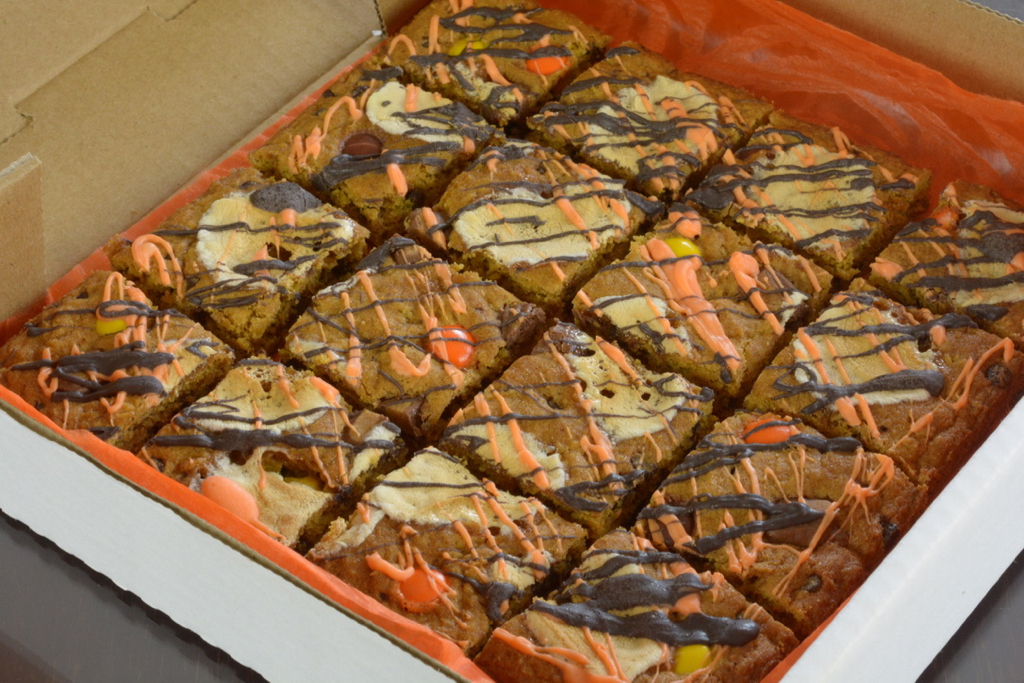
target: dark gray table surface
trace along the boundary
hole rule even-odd
[[[193,681],[230,683],[262,681],[262,677],[239,664],[107,580],[7,516],[0,516],[0,681],[34,683],[38,681],[113,682],[144,681],[148,683]],[[990,683],[1017,683],[1024,680],[1024,558],[1023,552],[919,679],[923,683],[974,681]]]

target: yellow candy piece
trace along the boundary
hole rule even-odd
[[[95,325],[96,332],[101,335],[107,335],[119,333],[127,328],[126,322],[122,319],[107,319],[97,318]]]
[[[676,652],[674,666],[674,673],[681,675],[688,675],[706,666],[710,658],[711,650],[707,645],[699,644],[681,646]]]
[[[474,41],[470,41],[467,39],[461,39],[451,46],[447,54],[450,56],[459,56],[468,48],[474,51],[480,51],[486,49],[488,44],[486,42],[478,40]]]
[[[673,236],[665,239],[665,242],[677,257],[682,257],[694,255],[700,257],[702,253],[699,247],[691,240],[686,238]]]
[[[296,483],[301,484],[318,491],[323,490],[323,485],[320,479],[312,475],[307,475],[302,477],[290,476],[285,475],[283,478],[286,483]]]

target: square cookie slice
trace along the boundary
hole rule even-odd
[[[570,13],[542,8],[530,0],[433,0],[391,39],[387,52],[391,63],[401,66],[413,82],[465,104],[499,127],[520,121],[549,99],[582,68],[598,57],[608,45],[609,38]]]
[[[490,148],[449,186],[427,222],[413,216],[420,227],[412,232],[421,238],[444,243],[449,255],[488,278],[494,279],[521,298],[537,304],[553,314],[561,310],[574,292],[593,272],[650,219],[661,213],[663,206],[626,190],[624,181],[609,178],[554,151],[529,142],[511,141],[502,146]]]
[[[398,230],[404,217],[411,209],[435,203],[449,180],[478,152],[502,135],[462,104],[400,81],[402,68],[383,66],[375,59],[340,78],[305,111],[249,156],[253,164],[262,171],[299,184],[355,216],[371,230],[378,244]]]
[[[706,561],[746,595],[768,609],[802,638],[810,634],[857,588],[922,511],[927,500],[926,488],[913,484],[888,456],[867,452],[855,438],[843,437],[828,439],[799,421],[776,414],[740,413],[719,424],[665,481],[648,508],[640,512],[637,528],[662,549],[673,549]]]
[[[493,627],[522,609],[537,591],[566,572],[584,550],[587,536],[582,528],[559,518],[535,499],[516,496],[499,490],[493,483],[477,479],[453,458],[436,449],[427,449],[414,456],[407,465],[392,472],[364,497],[351,521],[337,520],[307,558],[395,611],[430,627],[456,642],[470,655],[478,651]]]
[[[724,155],[724,164],[713,168],[701,186],[687,196],[689,202],[710,217],[745,228],[759,239],[780,243],[808,255],[837,276],[847,280],[855,276],[889,242],[893,235],[925,208],[931,172],[910,166],[894,155],[878,149],[854,145],[837,126],[830,129],[808,123],[776,110],[765,127],[755,131],[745,148]]]
[[[558,323],[546,333],[531,355],[524,355],[452,420],[439,446],[509,489],[537,496],[563,516],[587,527],[594,538],[621,524],[625,516],[632,515],[691,445],[710,417],[713,396],[710,390],[698,388],[675,374],[653,374],[606,340],[592,338],[570,324]]]
[[[697,572],[679,553],[655,550],[647,540],[618,529],[594,544],[566,582],[548,598],[535,601],[527,611],[498,628],[474,661],[499,683],[585,681],[617,681],[633,683],[653,683],[664,681],[759,681],[798,644],[793,633],[756,604],[747,602],[719,573]]]
[[[113,266],[138,281],[151,297],[200,320],[244,355],[274,351],[297,314],[299,301],[327,283],[336,268],[356,262],[365,254],[367,231],[341,211],[322,202],[296,184],[265,179],[254,169],[238,169],[214,184],[195,201],[178,210],[151,233],[129,241],[116,236],[106,247]]]
[[[676,372],[727,397],[741,396],[798,325],[823,306],[833,280],[829,273],[805,258],[775,244],[756,243],[729,228],[703,219],[691,208],[675,204],[667,220],[657,225],[652,236],[637,238],[625,259],[605,267],[578,292],[574,300],[574,315],[583,328],[612,338],[652,367],[664,371]]]
[[[350,512],[366,489],[384,473],[398,464],[405,451],[398,427],[380,415],[348,406],[335,388],[307,371],[295,371],[263,357],[242,360],[208,395],[183,409],[140,451],[139,456],[172,478],[207,496],[280,541],[301,550],[309,549],[324,533],[330,521]]]
[[[527,121],[537,140],[567,154],[578,154],[583,161],[606,174],[631,181],[632,188],[645,195],[671,201],[680,199],[684,191],[700,180],[726,149],[735,148],[746,142],[753,130],[766,122],[773,106],[742,90],[698,75],[679,73],[669,61],[633,42],[609,50],[604,59],[588,69],[562,91],[559,101],[549,103]]]
[[[284,354],[333,382],[358,405],[382,412],[415,438],[436,439],[460,401],[476,392],[484,383],[501,372],[538,335],[545,316],[536,306],[522,302],[494,283],[458,269],[430,254],[410,240],[396,236],[370,254],[357,268],[356,276],[319,292],[288,334]]]
[[[1011,337],[1020,349],[1024,344],[1024,207],[1002,197],[987,187],[958,182],[947,185],[932,216],[902,230],[871,266],[871,281],[894,297],[912,305],[924,306],[940,314],[955,311],[970,315],[981,327],[997,335]]]
[[[758,378],[745,403],[749,409],[781,411],[800,418],[829,436],[855,436],[871,451],[891,456],[915,482],[927,485],[934,496],[1010,410],[1024,388],[1024,359],[1010,340],[979,330],[969,318],[960,314],[937,316],[925,309],[907,308],[885,297],[861,280],[856,280],[849,291],[839,292],[815,322],[799,330],[790,344]]]
[[[141,291],[119,273],[98,270],[58,301],[44,309],[0,349],[0,382],[63,428],[87,430],[115,446],[134,452],[184,405],[205,393],[228,372],[235,359],[229,347],[200,325],[174,310],[157,310]]]

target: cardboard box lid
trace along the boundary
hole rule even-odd
[[[831,0],[783,0],[788,4],[914,60],[937,69],[965,89],[1002,98],[1024,101],[1024,73],[1020,67],[1024,62],[1024,22],[968,0],[861,0],[854,2]]]
[[[282,4],[273,0],[157,0],[101,0],[101,4],[46,0],[30,3],[3,2],[4,21],[0,23],[0,44],[5,47],[0,73],[0,170],[30,152],[41,161],[42,230],[22,230],[42,245],[43,261],[35,265],[43,283],[53,281],[114,234],[124,230],[264,122],[271,118],[325,74],[334,73],[341,57],[366,50],[365,44],[381,26],[374,0],[349,0],[343,10],[329,0],[299,0]],[[26,304],[42,288],[34,281],[4,306],[4,315]],[[383,5],[384,16],[398,16],[411,4],[405,0],[390,0]],[[19,282],[5,269],[4,280]]]

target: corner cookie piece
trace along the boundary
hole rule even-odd
[[[925,487],[914,485],[888,456],[867,452],[853,437],[827,438],[799,421],[775,414],[740,413],[719,424],[665,481],[646,510],[641,511],[637,526],[659,549],[672,549],[706,561],[751,599],[765,607],[803,639],[821,624],[862,582],[922,511],[928,498]]]
[[[341,78],[304,112],[249,156],[256,168],[298,184],[344,209],[371,229],[377,244],[396,232],[405,216],[414,208],[435,203],[449,180],[480,150],[501,138],[501,134],[462,104],[400,81],[402,68],[384,66],[376,59]]]
[[[307,554],[308,559],[397,612],[428,626],[458,643],[470,656],[480,648],[492,628],[523,608],[537,590],[567,570],[585,547],[585,530],[556,516],[535,499],[518,497],[499,490],[493,483],[479,480],[453,458],[432,448],[415,455],[406,466],[391,473],[366,495],[351,521],[338,520],[316,547]]]
[[[1012,407],[1024,387],[1024,360],[1011,341],[979,330],[969,318],[960,314],[937,316],[924,309],[905,308],[858,279],[848,291],[837,294],[815,322],[798,331],[789,347],[783,350],[757,380],[745,403],[749,409],[774,410],[797,416],[829,436],[855,436],[868,450],[891,456],[914,482],[928,485],[931,496],[937,493]]]
[[[1010,337],[1020,349],[1024,343],[1024,207],[1000,196],[991,189],[958,181],[947,186],[931,216],[902,230],[871,266],[871,282],[905,303],[924,306],[938,313],[959,312],[971,316],[980,326],[996,335]]]
[[[723,156],[725,164],[714,168],[699,188],[687,196],[687,200],[706,216],[748,229],[756,238],[779,243],[806,254],[840,278],[851,279],[890,241],[894,234],[925,207],[931,172],[909,166],[894,155],[874,148],[853,145],[838,127],[829,129],[801,121],[779,111],[773,112],[768,125],[755,132],[745,148]]]
[[[263,357],[241,361],[208,395],[185,408],[142,449],[139,456],[174,479],[207,496],[283,543],[301,550],[312,546],[325,532],[329,523],[350,511],[369,485],[400,462],[404,449],[398,427],[371,411],[356,411],[347,405],[335,388],[310,373],[292,370]]]
[[[532,354],[522,357],[465,408],[457,413],[438,446],[509,489],[537,496],[569,520],[585,525],[594,538],[621,524],[625,516],[631,515],[695,440],[695,435],[710,418],[713,393],[693,385],[677,375],[652,373],[605,340],[591,338],[569,323],[559,323],[546,332]]]
[[[559,101],[549,103],[527,122],[539,141],[567,154],[576,153],[583,161],[606,174],[628,180],[636,191],[668,201],[677,200],[719,160],[725,150],[744,144],[754,129],[765,123],[773,107],[742,90],[698,75],[679,73],[668,60],[631,42],[610,50],[604,59],[584,72],[562,91]]]
[[[576,294],[573,312],[581,327],[609,337],[657,370],[676,372],[727,397],[741,396],[798,325],[823,306],[833,280],[826,270],[778,245],[755,242],[728,228],[699,217],[693,209],[678,204],[671,209],[668,219],[656,226],[653,236],[637,238],[625,259],[605,267]]]
[[[562,310],[573,291],[589,278],[618,245],[624,245],[643,224],[661,212],[663,206],[626,190],[624,181],[613,179],[544,147],[523,141],[510,141],[503,146],[491,148],[453,181],[434,210],[434,225],[425,231],[427,238],[445,246],[449,255],[490,279],[494,279],[521,298],[536,303],[552,313]]]
[[[413,82],[465,104],[499,127],[516,122],[531,114],[607,47],[610,38],[569,13],[545,9],[530,0],[516,0],[510,3],[505,0],[434,0],[390,41],[387,54],[391,63],[401,66]]]
[[[638,683],[691,680],[726,681],[758,681],[768,674],[798,643],[792,632],[756,604],[749,603],[717,573],[695,571],[680,554],[656,550],[645,540],[618,529],[596,543],[585,554],[581,564],[558,590],[546,599],[535,601],[527,611],[498,628],[474,661],[499,683],[513,683],[525,680],[546,682],[611,680]]]
[[[229,348],[203,327],[174,310],[156,310],[143,293],[119,273],[98,270],[60,300],[46,308],[0,349],[0,382],[64,429],[87,430],[120,449],[135,451],[182,406],[209,390],[230,368],[235,358]]]
[[[460,400],[473,394],[486,381],[501,372],[534,338],[544,320],[543,312],[509,294],[497,285],[452,267],[406,238],[394,237],[372,253],[357,268],[356,276],[321,291],[289,332],[284,353],[334,383],[358,405],[382,412],[413,436],[429,439],[438,436]]]
[[[294,183],[269,181],[252,169],[239,169],[217,182],[194,202],[180,209],[151,233],[129,241],[116,237],[105,248],[114,267],[134,279],[154,299],[198,319],[244,355],[274,351],[297,313],[300,300],[324,285],[339,266],[353,263],[364,255],[367,231],[339,210],[327,205]]]

